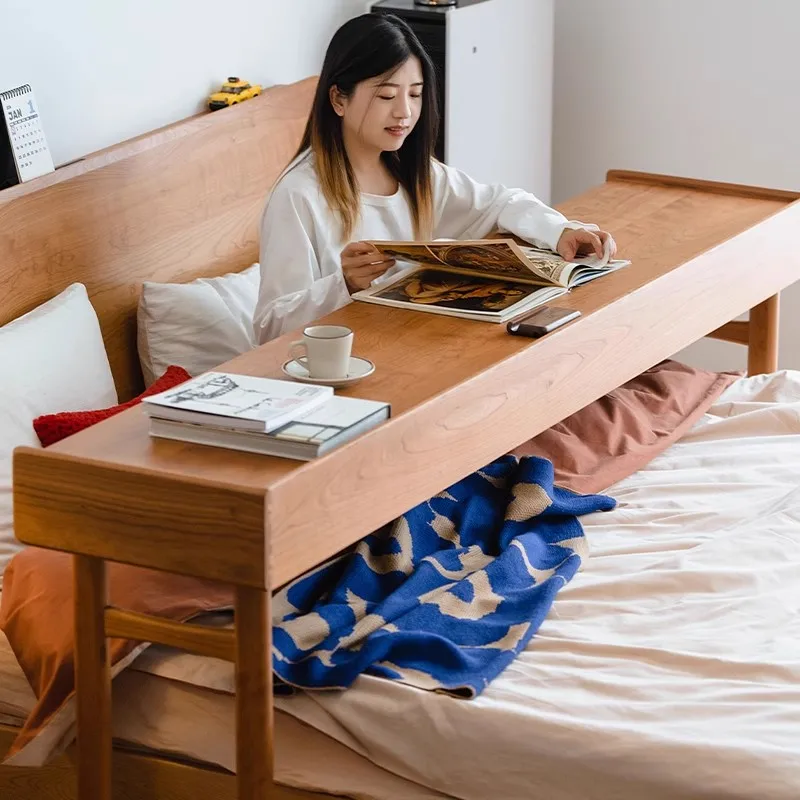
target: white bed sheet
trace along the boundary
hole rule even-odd
[[[609,490],[620,502],[615,511],[583,518],[592,554],[582,570],[561,592],[550,615],[526,651],[476,700],[458,700],[365,676],[348,692],[307,694],[277,701],[280,708],[384,768],[347,769],[335,788],[372,800],[437,797],[563,800],[594,798],[671,800],[723,798],[794,800],[800,796],[800,372],[786,372],[736,382],[684,439],[644,469]],[[126,740],[233,768],[232,666],[153,647],[115,682],[115,725]],[[288,784],[310,788],[333,786],[307,764],[281,767],[280,729],[278,769]],[[309,728],[287,726],[284,741],[320,740]],[[390,781],[392,772],[417,784]]]
[[[552,612],[525,653],[475,701],[456,700],[373,678],[363,678],[354,692],[306,695],[281,706],[394,772],[468,800],[482,798],[566,800],[576,798],[797,800],[800,796],[800,372],[738,381],[680,443],[610,491],[620,502],[617,510],[583,519],[592,552],[584,568],[559,595]]]

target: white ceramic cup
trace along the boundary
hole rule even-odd
[[[290,346],[290,356],[307,368],[310,377],[321,379],[338,379],[347,377],[354,336],[353,331],[345,326],[327,325],[317,325],[304,328],[302,339],[292,342]]]

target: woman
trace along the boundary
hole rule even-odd
[[[478,184],[458,170],[440,163],[432,157],[438,130],[434,66],[409,26],[395,16],[366,14],[346,22],[335,34],[327,51],[312,108],[299,151],[273,189],[262,218],[260,250],[261,285],[254,319],[256,339],[261,343],[306,324],[348,303],[352,294],[391,272],[395,262],[361,240],[480,239],[496,229],[515,234],[535,245],[555,250],[566,260],[595,251],[601,257],[607,240],[613,254],[615,246],[609,234],[568,220],[525,191]]]

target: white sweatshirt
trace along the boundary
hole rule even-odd
[[[337,216],[329,207],[321,191],[310,153],[305,153],[290,166],[273,188],[262,215],[260,241],[260,289],[254,317],[255,340],[263,343],[293,329],[299,328],[345,305],[351,300],[341,269],[341,252],[349,242],[341,240],[341,225]],[[496,229],[515,234],[533,244],[554,249],[564,229],[584,227],[583,223],[570,221],[526,191],[479,184],[458,170],[434,160],[432,169],[433,191],[433,238],[480,239]],[[390,197],[362,193],[360,219],[350,241],[373,240],[414,240],[414,234],[411,213],[405,193],[401,188]]]

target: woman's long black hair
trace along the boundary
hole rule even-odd
[[[431,235],[432,217],[432,194],[431,163],[439,125],[435,71],[430,58],[411,28],[398,16],[368,13],[350,20],[340,27],[328,46],[310,114],[298,153],[311,149],[323,193],[330,206],[338,212],[342,225],[343,240],[349,240],[358,219],[360,209],[359,188],[344,146],[342,122],[332,106],[330,95],[332,86],[345,96],[351,96],[357,84],[369,79],[390,74],[414,55],[420,62],[423,78],[422,105],[419,120],[399,150],[381,154],[386,166],[408,195],[417,239]]]

